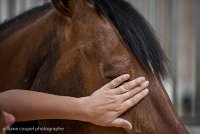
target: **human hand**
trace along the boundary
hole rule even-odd
[[[14,116],[6,112],[2,111],[0,111],[0,130],[1,128],[0,132],[3,134],[5,133],[4,128],[9,128],[15,121],[15,120]]]
[[[121,86],[122,83],[130,78],[130,75],[126,74],[125,74],[113,80],[109,83],[105,85],[90,96],[81,98],[84,106],[85,113],[83,121],[87,121],[97,125],[109,127],[120,127],[129,129],[133,129],[131,123],[126,120],[119,118],[118,117],[126,111],[135,105],[146,96],[149,92],[147,88],[150,82],[146,81],[144,77],[141,77],[125,83]]]

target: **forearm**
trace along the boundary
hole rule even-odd
[[[81,103],[80,99],[76,98],[63,96],[59,96],[42,93],[35,92],[31,91],[17,90],[9,90],[11,91],[4,92],[0,94],[0,107],[1,109],[14,115],[17,121],[37,120],[40,119],[67,119],[76,120],[82,118],[82,108],[80,108],[81,104]]]
[[[97,125],[103,126],[116,127],[120,127],[124,128],[131,129],[132,127],[131,123],[124,119],[118,117],[130,108],[137,104],[141,100],[148,94],[148,89],[142,90],[148,87],[149,82],[143,77],[121,84],[130,78],[130,75],[125,74],[113,80],[109,83],[103,86],[91,95],[86,97],[78,98],[69,97],[63,96],[59,96],[48,94],[31,91],[19,90],[12,90],[0,93],[0,109],[14,115],[17,121],[39,120],[42,119],[65,119],[85,121],[90,122]]]

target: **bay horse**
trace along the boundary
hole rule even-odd
[[[166,78],[168,73],[168,64],[166,56],[160,46],[154,33],[149,25],[142,16],[136,11],[132,5],[123,0],[52,0],[53,4],[49,3],[40,7],[35,8],[5,23],[0,26],[0,86],[1,92],[11,89],[21,89],[32,90],[66,96],[80,97],[92,94],[93,92],[119,75],[127,73],[131,75],[131,79],[141,76],[143,76],[150,81],[149,91],[149,95],[137,105],[126,112],[121,117],[131,122],[133,126],[133,130],[128,130],[120,128],[110,128],[97,126],[87,122],[60,120],[44,120],[15,124],[19,126],[27,125],[31,126],[37,124],[41,127],[56,127],[54,126],[64,127],[64,132],[52,132],[52,133],[75,134],[186,134],[187,132],[177,115],[161,81],[162,78]],[[41,133],[50,133],[44,131]]]

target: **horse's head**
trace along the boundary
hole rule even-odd
[[[84,91],[87,95],[86,89],[91,93],[103,84],[116,77],[124,73],[130,72],[132,61],[131,52],[124,42],[118,31],[108,18],[103,14],[102,14],[100,9],[98,9],[92,1],[82,0],[67,1],[57,0],[53,1],[53,2],[57,10],[62,14],[66,21],[66,25],[64,33],[64,40],[61,44],[66,47],[66,48],[56,69],[57,70],[55,78],[63,77],[63,70],[74,70],[73,73],[79,73],[77,74],[73,74],[74,76],[78,76],[85,77],[80,80],[81,81],[85,80],[84,84],[87,85]],[[72,75],[66,74],[66,77],[71,77]],[[79,72],[75,71],[79,68]],[[63,64],[65,66],[63,69]]]
[[[164,89],[160,80],[160,76],[165,77],[167,73],[166,68],[166,57],[149,26],[141,15],[128,3],[122,0],[52,0],[53,3],[60,15],[56,13],[64,23],[62,27],[62,32],[59,36],[59,42],[56,47],[60,50],[59,55],[52,72],[48,85],[48,92],[63,95],[75,96],[77,97],[89,95],[104,84],[116,77],[122,74],[127,73],[131,74],[132,79],[141,75],[146,77],[150,82],[150,93],[148,97],[144,99],[141,103],[123,115],[123,117],[133,123],[133,130],[129,133],[154,133],[171,134],[175,133],[180,134],[187,133],[179,120],[173,109],[169,99]],[[116,129],[107,129],[99,127],[89,126],[83,131],[94,133],[124,133],[122,129],[116,131]],[[73,127],[68,124],[75,134],[79,130],[73,129],[81,125],[75,123]],[[35,88],[41,88],[36,86],[35,86]]]
[[[80,0],[54,0],[52,1],[56,8],[62,16],[66,24],[64,28],[63,40],[60,46],[65,50],[62,50],[61,59],[57,66],[56,70],[58,70],[54,78],[62,77],[63,70],[75,69],[75,67],[80,68],[80,76],[86,77],[83,80],[91,83],[100,83],[98,82],[90,82],[88,81],[94,80],[98,81],[97,79],[105,81],[111,79],[124,73],[131,73],[133,78],[144,74],[140,72],[153,76],[153,71],[158,76],[160,75],[164,77],[166,76],[166,58],[160,46],[150,28],[141,15],[127,2],[120,0]],[[65,68],[61,67],[65,64]],[[141,69],[141,72],[137,71]],[[83,76],[81,73],[85,73]]]

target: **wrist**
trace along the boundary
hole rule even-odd
[[[59,108],[63,110],[59,110],[59,113],[60,119],[75,120],[84,121],[83,118],[84,114],[83,105],[83,100],[80,98],[70,97],[66,97],[64,96],[62,100],[62,106],[63,108]],[[64,103],[64,107],[63,106]]]
[[[79,115],[79,119],[77,120],[88,122],[90,122],[89,115],[90,112],[89,111],[90,108],[88,108],[88,103],[87,99],[88,101],[88,97],[89,96],[85,97],[78,98],[79,108],[80,109],[79,112],[80,110]]]

